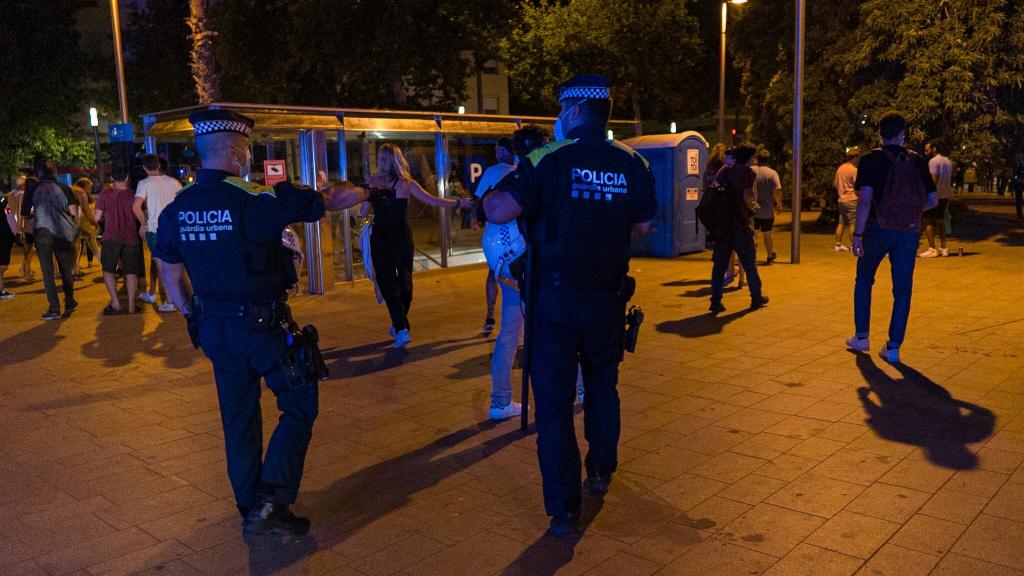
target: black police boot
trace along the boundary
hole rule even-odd
[[[565,537],[576,537],[580,535],[578,524],[578,514],[572,514],[568,513],[554,516],[550,519],[549,532],[552,536],[560,538]]]
[[[768,305],[769,301],[768,297],[763,295],[757,298],[752,298],[751,305],[750,307],[752,310],[762,308]]]
[[[310,521],[306,518],[296,516],[290,510],[288,505],[276,502],[271,499],[262,499],[259,503],[251,508],[243,523],[243,536],[266,535],[303,535],[309,532]]]
[[[609,491],[609,487],[611,482],[611,475],[603,476],[594,474],[588,476],[586,481],[589,494],[605,494]]]

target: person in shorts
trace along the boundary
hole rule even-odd
[[[141,245],[137,224],[133,210],[134,194],[128,186],[128,172],[123,168],[115,167],[111,174],[113,182],[101,192],[97,199],[94,214],[96,220],[104,223],[100,260],[104,281],[110,297],[110,302],[103,312],[106,316],[124,313],[116,289],[118,265],[125,275],[128,300],[127,312],[133,315],[136,311],[135,299],[138,288],[139,275],[143,273],[142,266]]]
[[[925,144],[925,156],[929,159],[928,163],[929,171],[934,181],[938,200],[937,206],[927,211],[922,215],[925,225],[925,235],[929,248],[919,254],[919,257],[928,258],[939,256],[944,257],[948,256],[946,222],[949,206],[949,200],[952,195],[952,180],[954,169],[952,161],[941,153],[941,145],[934,140]],[[940,246],[936,250],[935,235],[937,229],[940,240]]]
[[[138,183],[134,199],[133,212],[140,225],[140,236],[144,237],[151,254],[154,250],[159,222],[159,217],[165,207],[173,201],[181,188],[180,181],[163,173],[159,157],[154,154],[148,154],[142,157],[142,165],[147,176]],[[160,263],[159,259],[150,257],[150,271],[151,283],[150,290],[141,293],[139,299],[147,303],[155,305],[158,312],[175,312],[175,306],[165,298],[162,304],[156,305],[158,290]]]
[[[856,146],[848,149],[846,155],[846,161],[837,169],[834,180],[834,185],[837,191],[838,207],[838,220],[835,232],[835,243],[834,248],[836,252],[849,252],[850,248],[843,244],[842,240],[848,229],[852,233],[856,219],[858,196],[854,185],[857,178],[857,166],[860,156],[860,149]]]
[[[781,180],[777,171],[770,167],[771,154],[766,148],[759,148],[755,156],[755,164],[751,167],[756,175],[755,190],[756,201],[758,205],[753,215],[753,222],[754,230],[762,233],[767,254],[766,263],[770,266],[776,259],[778,254],[774,251],[773,230],[776,214],[781,212],[782,198]]]

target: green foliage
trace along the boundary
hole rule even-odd
[[[698,112],[694,105],[697,100],[688,97],[694,86],[703,83],[693,75],[704,51],[698,38],[697,21],[690,13],[688,0],[571,0],[564,2],[541,0],[537,5],[524,3],[521,10],[521,20],[503,44],[513,90],[526,106],[535,113],[550,113],[555,103],[555,86],[576,73],[600,73],[613,79],[613,93],[619,113],[640,119],[644,114],[671,117]]]
[[[75,28],[75,17],[79,2],[75,0],[8,0],[3,3],[0,38],[0,99],[0,177],[8,178],[14,175],[25,160],[31,157],[34,145],[53,145],[52,151],[75,150],[74,146],[66,146],[72,132],[70,117],[79,109],[81,94],[80,86],[87,77],[87,64],[78,47],[79,36]]]

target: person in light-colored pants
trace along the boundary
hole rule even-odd
[[[501,311],[500,328],[495,343],[491,366],[492,386],[491,398],[493,407],[507,407],[512,401],[512,393],[511,374],[517,350],[522,340],[524,317],[521,305],[520,291],[503,282],[499,282],[501,293]],[[582,404],[583,400],[583,392],[582,371],[579,369],[576,383],[577,395]]]

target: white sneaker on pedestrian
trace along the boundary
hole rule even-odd
[[[918,257],[923,258],[932,258],[937,256],[938,254],[937,250],[933,248],[929,248],[929,249],[919,254],[918,253]]]
[[[949,256],[947,248],[940,248],[939,251],[939,255],[942,257],[947,257]]]
[[[397,349],[401,349],[411,342],[412,338],[407,328],[397,332],[393,346],[393,348]]]
[[[139,296],[139,300],[146,303],[151,304],[155,304],[156,300],[155,295],[147,292],[142,292]]]
[[[164,302],[156,307],[156,310],[161,313],[167,313],[174,312],[178,309],[170,302]]]
[[[837,252],[849,252],[850,248],[840,243],[836,243],[834,246],[834,250]]]
[[[522,411],[521,404],[513,401],[503,407],[496,407],[492,405],[489,410],[489,418],[494,421],[499,421],[521,415]]]
[[[866,352],[870,350],[868,337],[860,338],[855,335],[847,339],[846,342],[847,348],[860,352]]]
[[[879,352],[880,357],[884,360],[889,363],[894,364],[900,363],[900,357],[898,348],[889,348],[886,344]]]
[[[14,294],[10,292],[5,289],[0,289],[0,299],[10,299],[14,298]]]

